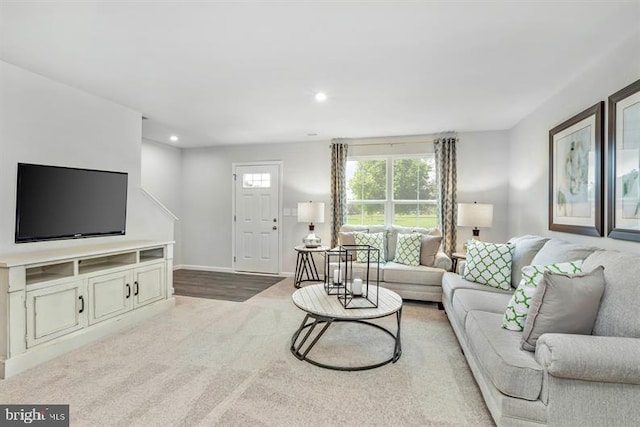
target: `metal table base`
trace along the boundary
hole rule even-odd
[[[330,317],[321,316],[309,313],[305,317],[296,332],[293,334],[290,349],[294,356],[300,360],[304,361],[323,368],[342,371],[359,371],[373,369],[391,363],[396,363],[402,355],[401,344],[401,323],[402,307],[396,313],[397,330],[395,335],[388,329],[376,324],[363,320],[359,320],[341,319]],[[327,364],[319,362],[308,357],[309,353],[328,329],[335,322],[351,322],[358,323],[374,327],[383,331],[393,338],[395,343],[394,348],[394,352],[390,358],[381,362],[369,365],[359,366],[340,366]],[[310,337],[317,326],[323,325],[319,332],[315,336],[306,347],[304,347]],[[297,342],[304,329],[308,329],[298,344]]]

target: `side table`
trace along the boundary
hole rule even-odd
[[[319,253],[323,254],[330,249],[328,246],[321,246],[313,248],[307,247],[303,245],[300,245],[295,247],[297,254],[296,266],[294,278],[294,284],[295,288],[300,288],[302,282],[308,281],[321,282],[313,256],[313,253]]]
[[[451,257],[452,259],[452,271],[457,274],[457,268],[459,259],[460,260],[466,260],[466,253],[462,252],[454,252]]]

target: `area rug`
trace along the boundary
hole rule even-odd
[[[242,302],[265,290],[269,287],[283,280],[285,277],[234,273],[191,270],[182,269],[174,271],[173,282],[175,295]]]
[[[403,354],[399,361],[370,371],[344,372],[327,370],[296,359],[290,352],[290,339],[304,315],[292,302],[293,279],[286,279],[242,303],[176,296],[176,307],[118,334],[101,339],[9,379],[0,381],[0,401],[7,403],[70,403],[71,425],[78,426],[355,426],[493,426],[492,420],[444,313],[431,305],[407,303],[403,308],[402,335]],[[314,349],[316,357],[343,363],[365,359],[367,354],[379,357],[385,348],[374,328],[355,329],[347,327],[333,329]]]

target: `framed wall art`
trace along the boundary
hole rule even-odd
[[[549,230],[594,236],[602,236],[604,229],[603,206],[603,149],[604,139],[603,116],[604,102],[600,102],[552,129],[549,133]]]
[[[609,144],[608,205],[608,235],[612,238],[636,241],[640,241],[640,91],[640,79],[609,97],[608,106],[609,110],[608,133]]]

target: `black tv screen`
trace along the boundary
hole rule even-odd
[[[125,234],[128,173],[19,163],[17,177],[16,231],[15,243],[49,240],[83,238]]]

